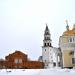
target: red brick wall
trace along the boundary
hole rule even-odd
[[[43,62],[35,61],[29,61],[26,54],[23,53],[19,51],[17,51],[13,53],[8,55],[8,56],[5,57],[6,60],[2,62],[4,63],[1,65],[3,65],[7,68],[12,68],[10,69],[17,68],[20,69],[18,68],[22,68],[25,69],[23,68],[30,69],[40,69],[44,68],[44,63]],[[22,63],[19,63],[17,64],[13,61],[16,59],[22,59]],[[1,62],[0,61],[0,63],[1,63]]]

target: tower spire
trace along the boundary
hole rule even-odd
[[[47,24],[46,22],[45,34],[46,35],[50,35],[50,32]]]
[[[68,32],[69,29],[68,20],[66,20],[66,26],[67,24],[66,28]]]

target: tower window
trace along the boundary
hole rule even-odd
[[[50,54],[51,56],[51,53]]]
[[[50,42],[50,46],[51,48],[51,44]]]
[[[46,46],[46,43],[44,43],[44,46]]]
[[[46,44],[49,46],[49,43]]]
[[[46,63],[46,60],[45,61]]]
[[[52,56],[51,57],[52,59]]]
[[[46,41],[46,36],[45,39]]]
[[[46,49],[45,50],[46,52]]]
[[[46,38],[49,39],[49,37]]]

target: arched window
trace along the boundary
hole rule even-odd
[[[46,46],[46,43],[44,43],[44,46]]]
[[[49,43],[46,44],[49,46]]]

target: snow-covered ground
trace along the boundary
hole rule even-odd
[[[3,69],[1,70],[0,68],[0,75],[75,75],[75,69],[13,69],[11,70],[12,69],[8,69],[6,70],[7,69]]]
[[[35,75],[40,71],[37,69],[11,69],[13,70],[9,69],[5,70],[6,69],[2,69],[1,71],[0,69],[0,75]]]

